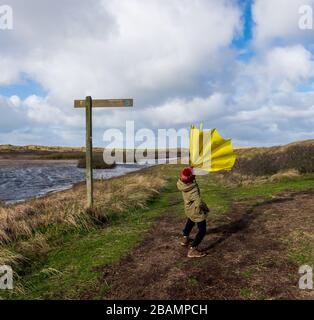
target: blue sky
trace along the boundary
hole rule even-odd
[[[45,96],[46,92],[45,91],[40,84],[30,78],[25,74],[20,76],[20,80],[13,84],[4,85],[0,86],[0,95],[9,97],[10,96],[18,95],[21,99],[26,99],[27,97],[32,95]]]
[[[96,98],[109,98],[132,97],[136,100],[134,110],[95,110],[94,115],[94,143],[104,147],[103,134],[106,129],[124,129],[126,121],[134,120],[136,129],[146,128],[151,130],[188,128],[192,123],[204,122],[207,128],[216,127],[225,137],[232,138],[237,145],[273,145],[314,138],[314,87],[313,30],[301,30],[298,25],[300,5],[314,6],[314,0],[225,0],[169,0],[166,5],[156,0],[151,0],[144,3],[139,0],[112,0],[82,1],[66,0],[62,4],[44,0],[29,0],[27,8],[17,0],[7,0],[13,9],[14,30],[0,30],[1,51],[0,56],[0,144],[8,143],[21,145],[30,144],[82,146],[84,142],[84,111],[73,109],[73,100],[90,95]],[[58,14],[58,25],[54,23]]]
[[[253,29],[254,23],[252,13],[252,1],[250,0],[239,0],[238,3],[241,9],[241,13],[242,25],[243,30],[239,36],[234,38],[232,43],[235,48],[242,49],[240,48],[246,49],[248,48],[253,36]]]

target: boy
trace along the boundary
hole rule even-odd
[[[177,183],[178,190],[182,192],[185,208],[185,212],[188,218],[185,228],[183,231],[183,235],[182,239],[180,243],[183,246],[189,246],[190,242],[189,236],[196,223],[198,227],[198,232],[188,251],[188,258],[200,258],[205,256],[206,254],[202,253],[197,249],[199,244],[201,243],[206,233],[206,215],[208,214],[209,210],[206,204],[201,200],[199,187],[195,180],[195,176],[193,172],[193,168],[183,168],[181,176]]]

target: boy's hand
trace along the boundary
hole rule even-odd
[[[205,213],[209,213],[210,211],[210,210],[206,204],[205,202],[201,202],[201,203],[200,207],[203,212]]]

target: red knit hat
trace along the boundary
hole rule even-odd
[[[195,179],[195,175],[193,173],[193,168],[191,167],[187,167],[182,170],[181,176],[181,180],[182,182],[188,184],[186,183],[190,183],[194,181]]]

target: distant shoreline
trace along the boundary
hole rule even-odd
[[[0,160],[22,160],[29,161],[38,160],[42,161],[55,160],[62,161],[73,160],[77,161],[85,159],[85,151],[73,150],[69,151],[65,150],[61,150],[57,151],[49,150],[19,149],[15,149],[9,150],[0,147]],[[187,157],[189,152],[187,149],[167,149],[147,150],[115,149],[115,156],[119,159],[124,159],[124,162],[131,158],[135,156],[135,150],[139,154],[141,150],[143,153],[143,159],[147,158],[148,159],[167,159]],[[93,148],[93,154],[95,159],[103,158],[104,154],[104,150],[100,150],[99,148]]]
[[[32,165],[40,166],[49,164],[53,165],[72,164],[77,164],[78,160],[64,160],[34,159],[17,158],[11,157],[13,158],[1,158],[0,156],[0,168],[7,167],[22,167]]]

